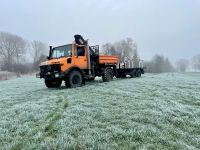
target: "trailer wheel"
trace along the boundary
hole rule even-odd
[[[68,79],[65,83],[67,87],[76,88],[76,87],[80,87],[82,85],[83,79],[83,78],[80,72],[78,71],[73,71],[69,74]]]
[[[61,86],[62,82],[62,80],[45,80],[45,84],[47,88],[56,88]]]
[[[132,78],[138,77],[137,76],[137,72],[135,71],[133,71],[130,76]]]
[[[131,75],[130,73],[130,78],[134,78],[135,76],[135,74],[133,72]]]
[[[141,70],[138,70],[137,73],[137,77],[141,77]]]
[[[109,81],[113,80],[113,71],[110,69],[106,69],[103,74],[102,78],[103,82],[109,82]]]

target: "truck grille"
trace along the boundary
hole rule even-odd
[[[47,74],[47,72],[52,72],[50,73],[55,72],[61,72],[61,69],[60,64],[54,64],[52,65],[48,65],[40,66],[40,73],[43,74]]]

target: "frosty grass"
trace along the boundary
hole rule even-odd
[[[6,81],[0,81],[0,149],[4,150],[37,149],[103,149],[101,150],[113,149],[200,149],[200,73],[167,73],[165,74],[146,74],[139,78],[115,79],[111,82],[103,83],[101,79],[97,79],[93,82],[88,83],[84,86],[74,89],[65,88],[64,85],[60,88],[54,89],[47,89],[44,84],[43,80],[37,79],[33,76],[14,79]]]

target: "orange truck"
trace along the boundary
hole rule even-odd
[[[123,64],[123,67],[120,66],[120,60],[118,56],[99,55],[99,46],[89,46],[88,41],[83,39],[82,35],[74,35],[75,41],[71,44],[64,45],[56,47],[50,46],[49,56],[47,56],[47,61],[40,63],[40,72],[35,76],[38,78],[44,78],[44,80],[46,87],[51,88],[60,87],[63,81],[65,81],[65,86],[73,88],[78,87],[86,83],[84,82],[94,80],[96,76],[102,77],[103,82],[107,82],[113,80],[113,77],[120,78],[125,78],[127,74],[131,77],[140,77],[144,72],[143,67],[130,68],[126,68]]]

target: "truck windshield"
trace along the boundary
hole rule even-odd
[[[72,53],[72,45],[70,44],[71,45],[66,45],[53,48],[53,51],[51,55],[51,58],[55,58],[66,57],[71,57]]]

